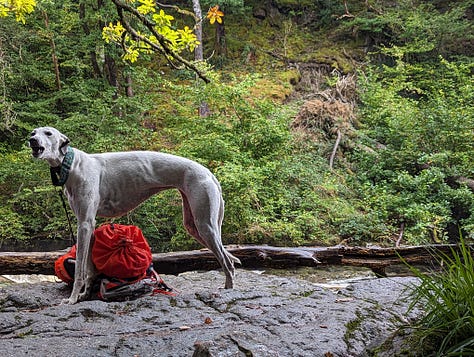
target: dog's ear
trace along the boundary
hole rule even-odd
[[[67,136],[61,133],[60,135],[59,146],[59,151],[62,153],[60,154],[66,155],[70,141]]]

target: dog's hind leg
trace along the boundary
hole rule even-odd
[[[235,270],[234,263],[239,263],[240,265],[240,260],[232,255],[223,247],[222,243],[217,243],[214,237],[219,236],[211,229],[204,228],[202,233],[198,233],[204,237],[211,237],[208,240],[209,243],[208,248],[213,252],[223,269],[224,273],[226,277],[225,284],[225,289],[232,289],[234,286]]]
[[[183,219],[183,223],[188,233],[196,239],[200,244],[209,249],[205,240],[202,239],[199,235],[199,233],[194,221],[194,217],[191,210],[188,199],[184,193],[180,191],[182,197]]]
[[[234,263],[240,263],[240,260],[232,255],[223,247],[221,237],[221,225],[223,220],[224,208],[224,203],[219,194],[219,203],[213,205],[209,198],[202,198],[198,204],[201,204],[204,209],[194,209],[185,194],[181,191],[183,202],[183,219],[185,227],[190,234],[199,242],[213,253],[221,266],[226,277],[225,286],[226,289],[233,288],[233,284],[235,272]]]

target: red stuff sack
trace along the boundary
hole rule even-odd
[[[152,262],[152,255],[151,250],[142,232],[138,227],[130,225],[112,224],[99,226],[94,232],[95,240],[92,249],[92,260],[98,272],[107,276],[123,279],[128,279],[133,278],[140,279],[144,277]]]
[[[58,258],[55,262],[55,275],[64,282],[68,284],[72,284],[74,279],[75,264],[76,254],[76,245],[73,245],[69,252]]]

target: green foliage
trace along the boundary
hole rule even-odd
[[[336,22],[336,18],[338,14],[343,14],[344,10],[344,2],[337,2],[329,0],[275,0],[274,3],[280,10],[282,12],[289,15],[294,19],[315,28],[326,27]]]
[[[466,237],[474,235],[474,193],[460,178],[474,178],[472,129],[474,125],[472,67],[469,50],[473,35],[472,22],[467,21],[472,0],[445,2],[416,2],[350,1],[345,15],[344,2],[280,0],[264,5],[268,15],[264,21],[248,15],[258,3],[228,0],[219,3],[225,13],[227,58],[215,58],[222,72],[213,72],[205,62],[198,68],[214,80],[212,84],[198,86],[191,70],[173,70],[152,55],[142,56],[131,66],[120,59],[121,47],[115,43],[104,44],[98,24],[116,23],[116,10],[112,3],[66,2],[42,1],[23,26],[9,16],[0,20],[0,212],[3,218],[0,228],[0,239],[67,235],[67,223],[45,164],[31,160],[24,144],[32,127],[51,124],[70,136],[73,146],[92,152],[144,149],[166,151],[189,157],[209,167],[221,182],[226,203],[223,238],[226,243],[264,243],[278,245],[333,244],[345,239],[356,244],[371,242],[392,244],[402,234],[405,243],[417,244],[456,238],[453,228],[461,227]],[[267,54],[283,54],[297,62],[325,63],[349,71],[354,65],[352,48],[360,45],[365,39],[372,52],[359,76],[360,97],[358,115],[361,125],[353,137],[343,136],[344,149],[338,150],[335,169],[330,172],[327,157],[334,143],[290,130],[290,125],[301,102],[282,103],[293,89],[289,83],[303,86],[314,78],[304,78],[307,72],[292,70]],[[149,200],[120,221],[139,225],[155,247],[164,250],[198,248],[182,226],[181,199],[178,192],[165,192]],[[176,27],[170,28],[167,14],[150,10],[153,5],[149,0],[134,3],[149,17],[174,31],[190,23],[178,15]],[[56,82],[51,61],[53,39],[59,65],[61,86]],[[213,28],[207,26],[204,47],[211,57]],[[127,74],[131,77],[134,97],[124,97]],[[349,44],[348,31],[361,37]],[[209,109],[206,116],[197,115],[199,107]],[[329,79],[323,88],[338,86]],[[115,67],[117,78],[111,78],[109,71]],[[200,3],[203,7],[216,5],[209,1]],[[321,42],[332,42],[331,47],[321,46]],[[93,54],[99,67],[92,67]]]
[[[451,255],[434,253],[437,260],[443,263],[441,272],[425,273],[411,266],[411,270],[420,280],[420,285],[413,286],[411,295],[412,303],[410,309],[421,307],[424,311],[424,316],[415,324],[415,334],[425,353],[429,352],[437,356],[465,356],[474,354],[474,301],[472,297],[474,293],[474,261],[472,247],[468,246],[462,238],[458,249],[452,249]]]
[[[424,244],[431,240],[438,242],[447,238],[446,226],[452,222],[451,213],[451,204],[457,201],[449,195],[456,191],[444,184],[444,176],[438,169],[423,170],[419,175],[414,175],[401,171],[374,184],[367,182],[361,188],[361,194],[365,199],[365,206],[368,212],[363,216],[355,218],[351,223],[351,229],[345,234],[360,242],[367,241],[389,242],[396,239],[401,230],[405,240],[412,244]],[[466,190],[464,196],[472,201],[472,194]]]
[[[434,55],[446,55],[450,53],[465,53],[459,40],[460,35],[472,39],[474,29],[471,21],[466,18],[465,14],[472,5],[472,1],[455,1],[445,7],[438,9],[434,3],[420,1],[404,0],[395,2],[377,2],[373,7],[367,6],[362,9],[357,9],[357,15],[349,18],[344,25],[354,33],[367,36],[388,54],[397,56],[402,52],[405,60],[410,60],[423,58],[429,60]]]
[[[275,112],[276,108],[269,103],[261,102],[252,107],[244,97],[246,89],[255,82],[250,79],[231,86],[220,84],[209,85],[204,88],[170,85],[170,89],[175,92],[172,105],[176,110],[165,122],[168,140],[179,143],[174,151],[181,155],[192,158],[211,168],[221,182],[226,202],[226,218],[224,228],[224,240],[233,241],[252,240],[244,234],[257,218],[262,193],[258,192],[269,180],[268,175],[274,172],[275,168],[274,158],[284,155],[290,139],[286,118]],[[190,116],[188,110],[190,101],[196,108],[199,104],[197,100],[206,101],[213,114],[207,117]],[[168,211],[166,215],[174,215],[177,221],[181,219],[181,212],[173,207],[173,212]],[[184,240],[173,237],[171,240],[173,245]],[[175,233],[182,237],[182,230]]]
[[[22,223],[21,215],[13,210],[9,207],[5,206],[0,206],[0,215],[2,216],[2,220],[0,222],[0,230],[2,231],[2,235],[0,238],[0,245],[1,247],[1,242],[5,239],[25,240],[27,236],[24,231],[23,221]]]
[[[66,227],[64,215],[57,196],[52,186],[45,186],[49,181],[49,174],[43,165],[33,162],[29,159],[30,153],[23,149],[20,156],[13,154],[2,155],[0,159],[0,194],[4,203],[1,207],[2,217],[2,227],[0,235],[0,241],[7,239],[17,239],[21,240],[44,236],[59,236]]]
[[[354,152],[354,158],[358,166],[361,193],[370,208],[368,216],[384,223],[384,231],[393,238],[404,228],[404,236],[410,243],[425,243],[431,240],[437,241],[446,239],[449,225],[466,225],[472,218],[468,212],[474,201],[474,194],[466,188],[451,184],[459,176],[470,177],[474,168],[470,159],[474,153],[474,147],[471,138],[474,125],[474,111],[469,103],[473,101],[472,80],[469,66],[448,62],[442,58],[438,64],[410,65],[398,59],[396,66],[369,70],[361,84],[363,88],[361,114],[363,128],[361,139],[370,148]],[[452,212],[459,211],[462,206],[465,217],[458,217]]]

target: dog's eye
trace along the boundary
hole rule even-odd
[[[46,134],[45,135],[49,137],[50,136],[52,136],[52,132],[48,131],[44,133]]]

